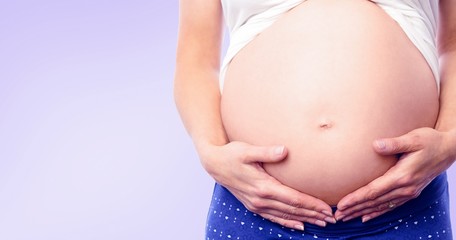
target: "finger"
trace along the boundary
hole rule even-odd
[[[259,198],[257,201],[251,202],[247,200],[245,205],[247,209],[262,216],[267,215],[271,217],[272,215],[277,222],[279,218],[281,221],[285,220],[311,223],[322,227],[326,227],[326,222],[335,223],[335,219],[324,214],[316,212],[311,210],[298,208],[273,200]],[[291,225],[286,225],[289,227]]]
[[[287,153],[287,149],[283,146],[255,146],[249,145],[251,146],[246,147],[243,157],[243,159],[245,163],[259,162],[276,162],[281,161],[286,157]]]
[[[403,201],[397,200],[399,201],[394,208],[387,208],[383,210],[369,213],[362,216],[362,222],[366,222],[384,214],[387,212],[391,211],[407,202],[407,200],[401,200]]]
[[[279,219],[288,220],[292,220],[302,222],[306,222],[314,224],[319,226],[324,227],[327,225],[327,222],[323,220],[316,218],[312,217],[308,217],[302,216],[292,215],[279,211],[272,209],[267,209],[269,210],[264,210],[266,211],[259,214],[268,214],[275,217]]]
[[[422,149],[422,144],[420,139],[420,135],[413,132],[411,132],[404,135],[394,138],[388,138],[375,140],[373,144],[374,150],[378,153],[384,155],[391,155],[396,154],[416,151]]]
[[[349,214],[353,212],[356,212],[362,209],[376,207],[380,206],[380,205],[390,201],[393,199],[407,199],[409,200],[418,197],[422,191],[416,190],[419,189],[412,186],[407,186],[409,187],[405,187],[397,188],[384,195],[382,195],[379,197],[373,200],[361,203],[350,208],[349,208],[339,212],[342,214],[346,214],[345,215]]]
[[[262,214],[259,215],[263,217],[263,218],[275,223],[279,224],[285,227],[294,229],[302,231],[304,231],[304,226],[303,222],[292,220],[282,219],[273,215],[266,213]]]
[[[338,210],[336,214],[338,217],[338,219],[345,218],[342,216],[348,216],[353,214],[354,213],[362,211],[363,209],[367,209],[376,207],[393,199],[397,198],[402,197],[403,188],[397,188],[383,195],[380,195],[379,197],[372,200],[366,201],[353,206],[345,209],[343,210]]]
[[[386,174],[374,180],[367,185],[358,189],[352,193],[349,194],[340,200],[337,206],[338,210],[343,211],[347,209],[364,203],[365,202],[373,201],[379,197],[388,193],[396,189],[401,187],[396,184],[397,180],[391,176],[394,174]]]
[[[261,210],[263,211],[284,219],[290,219],[309,222],[316,221],[320,221],[319,225],[321,226],[323,224],[322,222],[336,223],[335,217],[330,217],[323,213],[307,209],[299,208],[292,206],[273,200],[267,200],[270,202],[266,204],[271,207],[266,209]]]
[[[409,200],[418,197],[421,191],[416,188],[412,186],[397,188],[391,191],[386,194],[382,195],[375,199],[370,201],[367,201],[349,208],[337,212],[337,215],[340,216],[344,215],[347,216],[352,214],[356,212],[359,212],[364,209],[377,209],[377,211],[382,210],[387,207],[388,203],[394,199],[407,199]]]
[[[372,214],[376,212],[381,212],[382,214],[398,207],[410,199],[402,197],[403,198],[399,198],[386,201],[374,206],[366,208],[364,208],[358,211],[352,213],[343,218],[342,221],[348,221],[355,218]],[[369,218],[365,221],[370,220]]]
[[[302,209],[311,210],[315,212],[323,214],[328,217],[334,217],[332,213],[332,208],[328,204],[321,200],[306,194],[302,193],[284,185],[280,185],[281,187],[277,189],[276,194],[272,196],[272,199],[276,200],[276,201],[284,203],[290,207],[298,209]]]
[[[281,184],[272,182],[274,183],[264,184],[247,193],[239,193],[235,190],[233,193],[237,198],[242,200],[247,209],[253,212],[261,213],[267,210],[275,210],[281,213],[276,216],[288,219],[293,216],[313,218],[334,223],[335,221],[333,216],[331,207],[324,202],[308,195],[299,192]],[[300,220],[298,217],[296,220]],[[288,215],[289,217],[284,217]]]

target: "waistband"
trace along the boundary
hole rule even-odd
[[[335,224],[329,224],[324,228],[311,224],[305,223],[305,231],[312,234],[316,234],[320,236],[328,237],[346,235],[356,235],[360,233],[366,234],[371,232],[374,233],[391,227],[392,222],[401,223],[403,219],[408,218],[421,211],[427,208],[439,199],[447,190],[448,184],[446,171],[435,178],[421,193],[417,198],[411,200],[391,211],[384,214],[365,223],[362,223],[361,218],[358,218],[345,222],[340,221]],[[336,207],[333,207],[333,211],[335,211]]]

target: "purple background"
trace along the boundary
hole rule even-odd
[[[0,239],[66,240],[111,239],[203,239],[206,215],[213,183],[210,177],[204,172],[176,111],[172,95],[172,87],[178,16],[178,1],[151,1],[142,0],[120,1],[57,0],[25,1],[2,1],[0,11]],[[454,203],[456,191],[452,186],[452,198]],[[454,167],[449,177],[456,178]]]

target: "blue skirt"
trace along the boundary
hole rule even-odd
[[[339,222],[322,227],[305,222],[305,231],[300,231],[284,227],[268,220],[250,211],[225,188],[219,184],[215,184],[213,196],[208,215],[206,229],[206,240],[230,239],[239,240],[271,240],[276,239],[303,240],[326,239],[331,240],[335,239],[372,240],[380,239],[385,240],[406,240],[435,239],[448,240],[452,239],[449,205],[449,198],[447,176],[443,173],[434,179],[422,192],[420,196],[391,211],[369,221],[365,223],[361,223],[361,218],[354,219],[346,222]]]

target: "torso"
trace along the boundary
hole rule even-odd
[[[410,41],[399,26],[381,9],[373,3],[363,0],[308,0],[284,15],[239,52],[231,62],[226,73],[222,97],[222,119],[230,140],[242,141],[257,145],[284,144],[290,151],[286,160],[277,164],[263,164],[266,171],[286,185],[335,205],[342,197],[383,174],[397,161],[395,156],[385,157],[375,153],[372,146],[373,139],[384,137],[394,137],[420,127],[434,127],[438,112],[438,93],[432,72],[420,52]]]

